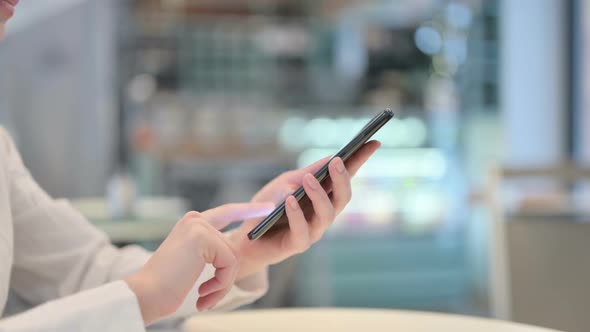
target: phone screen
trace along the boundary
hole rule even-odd
[[[334,158],[339,157],[345,162],[357,151],[380,129],[395,115],[391,110],[387,109],[377,115],[364,126],[356,136],[330,159],[314,176],[322,183],[329,177],[329,162]],[[283,201],[277,208],[248,233],[249,240],[255,240],[259,238],[263,235],[269,233],[273,230],[277,230],[288,225],[285,212],[285,202]],[[303,200],[308,198],[302,185],[292,195],[301,203]]]

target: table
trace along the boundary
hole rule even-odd
[[[268,332],[297,332],[320,331],[356,332],[360,331],[373,332],[385,331],[406,332],[431,332],[435,331],[468,332],[557,332],[553,330],[487,319],[444,314],[388,310],[358,309],[287,309],[240,311],[231,313],[207,314],[194,317],[185,322],[182,332],[226,332],[245,331]]]

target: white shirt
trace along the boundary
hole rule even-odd
[[[66,201],[53,199],[38,186],[24,166],[13,142],[7,133],[0,127],[0,317],[9,310],[6,306],[9,289],[35,308],[12,316],[0,318],[0,332],[51,331],[130,331],[145,331],[139,307],[135,295],[121,279],[139,269],[148,260],[150,253],[134,245],[119,250],[111,244],[106,235],[94,227]],[[236,283],[229,294],[213,310],[228,310],[253,301],[263,295],[268,288],[267,273],[263,272]],[[180,317],[196,314],[197,286],[214,275],[214,270],[209,264],[181,307],[173,316]]]

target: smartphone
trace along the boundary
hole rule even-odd
[[[322,185],[329,177],[329,162],[334,158],[339,157],[345,162],[357,151],[380,129],[395,115],[390,109],[386,109],[377,115],[365,125],[355,137],[339,151],[314,175]],[[283,201],[276,209],[257,225],[248,233],[249,240],[255,240],[266,234],[283,227],[288,226],[288,222],[285,211],[285,202]],[[302,185],[292,194],[300,203],[305,200],[309,201]]]

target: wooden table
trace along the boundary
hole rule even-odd
[[[284,309],[279,310],[263,310],[239,311],[231,313],[205,314],[190,319],[184,324],[183,331],[188,332],[230,332],[245,331],[268,332],[303,332],[314,331],[329,332],[333,331],[344,332],[431,332],[436,331],[455,332],[557,332],[548,329],[486,319],[443,314],[388,310],[354,309]]]

